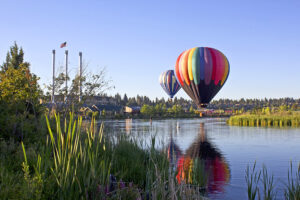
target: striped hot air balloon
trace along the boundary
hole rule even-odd
[[[164,90],[170,97],[171,98],[179,91],[181,87],[180,86],[176,79],[174,72],[174,70],[169,70],[167,71],[162,73],[159,78],[159,82],[161,86]]]
[[[228,78],[230,66],[228,61],[224,54],[217,50],[212,48],[206,47],[196,47],[185,51],[181,53],[177,59],[175,67],[175,71],[177,79],[179,83],[184,90],[191,98],[195,102],[199,108],[204,107],[209,103],[222,87]]]

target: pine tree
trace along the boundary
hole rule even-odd
[[[125,92],[123,99],[123,104],[126,105],[128,101],[128,98]]]
[[[30,64],[28,62],[24,62],[24,53],[22,47],[20,49],[16,43],[16,41],[12,47],[10,47],[10,51],[7,52],[6,60],[1,67],[1,71],[5,72],[6,71],[11,67],[12,68],[17,69],[21,67],[23,67],[28,68]]]

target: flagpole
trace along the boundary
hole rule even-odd
[[[68,89],[68,84],[67,86],[68,78],[68,50],[65,50],[65,65],[66,69],[65,76],[65,85],[66,83],[65,88],[65,103],[67,101]]]
[[[79,52],[79,102],[81,102],[82,98],[82,52]]]
[[[52,58],[53,72],[53,76],[52,91],[52,103],[55,104],[55,93],[54,95],[55,87],[55,50],[52,50]]]

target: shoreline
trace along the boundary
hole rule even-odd
[[[173,116],[175,117],[165,116],[161,117],[155,116],[131,116],[127,115],[129,116],[115,117],[100,117],[95,119],[100,120],[116,120],[133,119],[150,120],[156,120],[173,119],[193,119],[210,118],[228,118],[231,117],[227,115],[223,115],[205,116],[201,116],[203,117],[197,116]],[[84,120],[89,120],[92,118],[88,117]]]

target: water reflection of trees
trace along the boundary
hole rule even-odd
[[[130,119],[125,119],[125,128],[126,134],[130,134],[132,127],[132,118],[128,118]]]
[[[230,175],[229,167],[222,154],[220,150],[216,148],[212,142],[208,139],[205,132],[204,123],[201,123],[199,129],[197,137],[184,154],[182,152],[178,145],[175,142],[171,133],[170,141],[168,147],[168,158],[171,164],[172,168],[175,173],[178,183],[183,183],[187,184],[196,185],[204,189],[204,191],[212,193],[217,192],[222,192],[225,184],[229,181]]]

